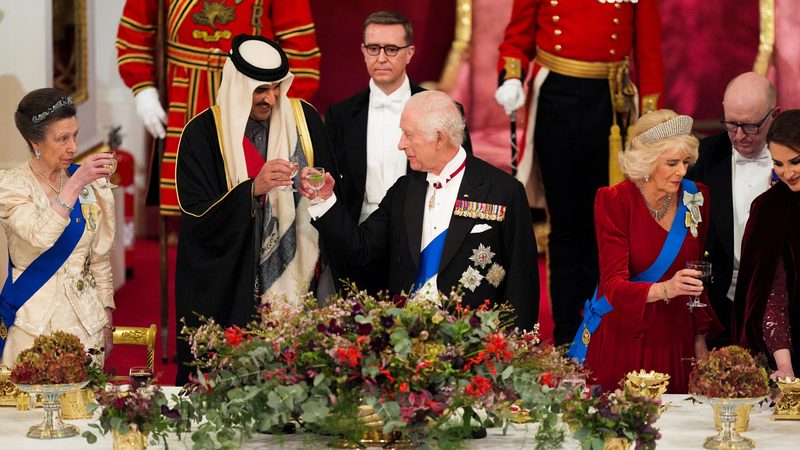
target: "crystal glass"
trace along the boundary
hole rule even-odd
[[[708,288],[712,273],[712,266],[710,262],[704,261],[690,261],[686,263],[686,268],[699,271],[702,273],[698,278],[702,281],[704,289]],[[691,301],[688,304],[690,311],[696,307],[705,307],[708,305],[702,302],[700,302],[699,295],[693,297]]]
[[[308,175],[307,179],[311,188],[315,191],[315,196],[311,203],[316,204],[323,201],[319,198],[319,191],[324,187],[325,181],[325,169],[321,167],[313,167],[314,172]]]
[[[38,439],[48,439],[65,438],[75,436],[79,434],[78,428],[73,425],[64,424],[60,415],[60,398],[62,394],[78,390],[84,387],[88,382],[88,380],[80,383],[64,384],[43,384],[33,385],[17,384],[18,389],[33,396],[41,395],[44,400],[42,405],[45,415],[43,422],[39,425],[32,426],[27,433],[27,437]]]
[[[292,182],[299,171],[299,162],[297,156],[293,154],[290,157],[289,162],[291,166],[291,172],[290,179]],[[283,186],[279,189],[285,191],[297,192],[293,185],[291,186]]]
[[[106,187],[113,188],[117,187],[115,184],[111,183],[111,176],[115,173],[117,166],[118,161],[116,157],[116,151],[112,150],[105,152],[114,159],[110,164],[106,164],[106,168],[110,169],[110,175],[106,178],[107,182]]]

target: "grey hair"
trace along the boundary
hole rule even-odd
[[[628,133],[629,138],[624,152],[619,155],[620,169],[633,182],[644,180],[652,174],[656,167],[657,160],[664,152],[678,148],[683,150],[688,154],[691,165],[695,163],[698,157],[698,151],[699,141],[693,136],[688,134],[680,135],[646,143],[641,142],[640,136],[648,130],[677,116],[673,110],[662,109],[642,116]]]
[[[431,90],[418,93],[412,96],[406,104],[405,109],[411,108],[423,113],[417,125],[429,140],[434,140],[438,131],[442,132],[451,146],[459,147],[463,141],[465,122],[454,101],[445,93]]]

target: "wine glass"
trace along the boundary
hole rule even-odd
[[[690,261],[686,263],[686,268],[698,271],[702,273],[697,278],[703,282],[704,289],[708,288],[712,272],[712,266],[710,262],[704,261]],[[699,300],[699,295],[696,295],[688,304],[690,311],[696,307],[706,307],[707,305]]]
[[[290,180],[293,180],[297,174],[299,170],[299,162],[297,156],[294,154],[290,156],[289,162],[291,166],[291,171]],[[280,190],[285,191],[297,192],[293,185],[289,186],[282,186]]]
[[[112,150],[108,150],[110,151],[106,152],[108,156],[112,157],[113,159],[111,163],[104,166],[110,170],[110,174],[106,178],[107,183],[106,183],[105,187],[110,188],[116,188],[117,186],[111,182],[111,176],[115,173],[117,166],[118,161],[116,157],[116,151]]]
[[[152,382],[153,376],[153,372],[149,366],[135,366],[130,368],[129,373],[129,379],[131,384],[135,384],[140,386],[144,386]]]
[[[319,192],[325,184],[325,169],[321,167],[313,167],[313,173],[309,174],[307,177],[310,187],[314,190],[315,194],[314,198],[311,202],[311,204],[317,204],[322,202],[323,200],[319,198]]]

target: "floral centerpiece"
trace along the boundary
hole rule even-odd
[[[130,385],[107,385],[105,389],[100,389],[95,392],[96,403],[89,406],[92,411],[98,408],[102,408],[98,421],[88,425],[104,435],[111,431],[115,440],[122,439],[137,443],[141,449],[145,447],[149,435],[152,443],[165,442],[166,435],[172,422],[179,418],[178,412],[167,407],[167,398],[158,385],[146,385],[132,384]],[[85,431],[82,436],[90,443],[96,442],[97,437],[92,431]]]
[[[749,412],[753,404],[768,394],[769,386],[769,378],[765,369],[759,365],[746,349],[736,346],[729,346],[709,352],[693,364],[694,368],[690,374],[688,386],[689,392],[696,399],[709,402],[714,410],[715,422],[720,434],[706,438],[705,448],[751,448],[755,445],[752,439],[741,436],[739,432],[746,430],[749,420]]]
[[[728,346],[708,352],[703,358],[694,363],[694,368],[690,374],[688,386],[690,394],[710,398],[754,398],[767,396],[768,390],[768,376],[766,370],[759,366],[747,350],[737,346]]]
[[[41,335],[36,338],[32,347],[21,352],[18,356],[9,378],[13,383],[27,385],[52,384],[70,384],[88,381],[88,366],[91,359],[80,340],[74,335],[61,331],[56,331],[51,335]]]
[[[42,406],[45,412],[43,423],[31,427],[27,434],[28,437],[40,439],[63,438],[70,437],[78,434],[78,429],[75,425],[64,424],[59,413],[61,396],[66,393],[79,390],[89,382],[88,367],[92,359],[78,338],[74,335],[61,331],[56,331],[50,335],[41,335],[35,338],[33,346],[19,353],[9,378],[21,390],[32,396],[41,395],[43,399]]]
[[[601,393],[599,385],[591,389],[588,399],[574,397],[566,401],[564,407],[563,419],[572,428],[575,439],[580,442],[583,450],[613,448],[621,450],[628,448],[623,442],[635,442],[635,449],[655,449],[657,440],[661,437],[658,429],[653,426],[660,416],[660,399],[648,397],[629,391],[616,390],[612,392]]]
[[[399,434],[414,442],[433,438],[441,448],[469,436],[475,426],[488,426],[475,411],[484,410],[492,421],[508,418],[512,402],[526,408],[532,419],[541,423],[536,442],[540,448],[559,446],[564,434],[556,417],[569,389],[549,386],[541,380],[551,381],[574,375],[579,370],[552,347],[539,345],[537,334],[509,328],[510,312],[506,307],[490,307],[488,302],[475,310],[462,305],[458,294],[432,299],[399,296],[374,298],[363,292],[332,300],[322,309],[309,297],[300,310],[292,310],[277,299],[262,306],[260,318],[245,327],[224,329],[209,319],[197,329],[185,330],[203,376],[198,377],[188,398],[178,404],[184,420],[204,421],[192,435],[196,448],[229,448],[239,445],[238,434],[248,435],[255,430],[274,430],[294,420],[312,432],[339,436],[356,443],[365,432],[366,421],[359,419],[359,408],[371,406],[385,435]]]

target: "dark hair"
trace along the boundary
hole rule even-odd
[[[797,152],[800,152],[800,109],[795,109],[791,110],[787,110],[779,114],[773,121],[767,133],[766,140],[768,144],[774,142],[792,149]]]
[[[50,124],[59,120],[76,116],[76,108],[71,98],[61,91],[54,88],[40,88],[25,95],[20,102],[15,113],[15,124],[20,133],[27,143],[30,151],[33,152],[32,141],[42,141]]]
[[[406,45],[413,45],[413,29],[411,23],[405,16],[393,11],[385,10],[387,11],[380,11],[370,14],[365,21],[362,30],[362,40],[368,26],[372,24],[381,25],[400,25],[404,26]]]

